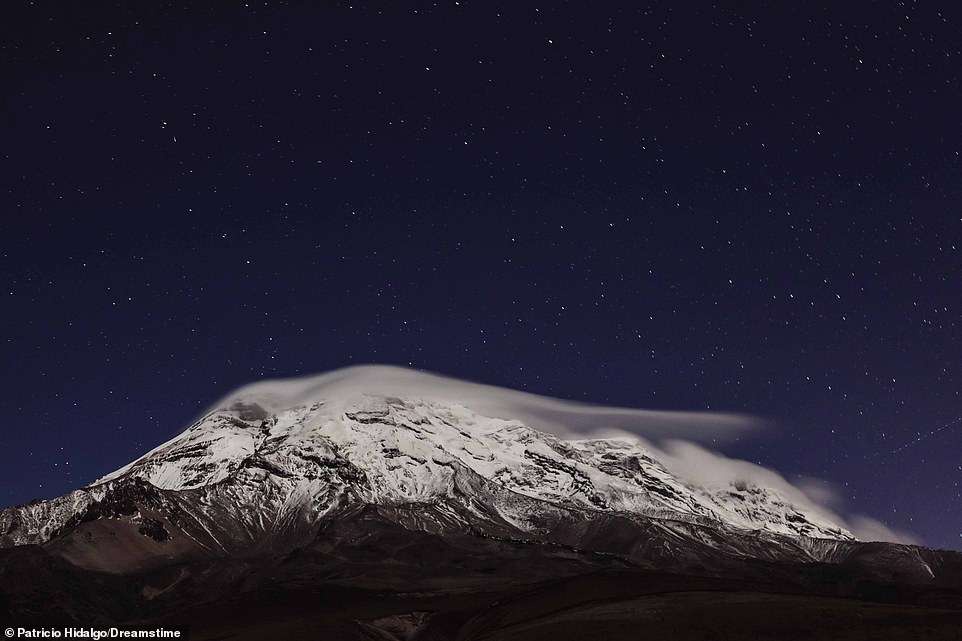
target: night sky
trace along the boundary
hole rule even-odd
[[[59,495],[118,467],[178,432],[204,407],[237,386],[259,378],[314,373],[356,363],[392,363],[554,396],[635,407],[746,412],[771,419],[772,429],[719,446],[724,451],[799,476],[826,478],[849,506],[937,546],[961,548],[962,386],[962,15],[929,3],[694,3],[690,4],[510,3],[460,1],[409,6],[330,3],[100,3],[10,2],[0,28],[0,184],[2,301],[0,505]]]

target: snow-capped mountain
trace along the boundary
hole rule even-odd
[[[664,607],[681,607],[686,621],[694,604],[740,609],[737,620],[765,617],[780,623],[786,607],[814,625],[812,637],[839,636],[823,625],[825,606],[862,623],[865,611],[877,612],[879,638],[891,638],[890,621],[905,609],[862,609],[860,599],[927,604],[912,621],[934,621],[953,638],[959,614],[937,608],[962,608],[962,555],[899,544],[861,542],[784,484],[744,462],[722,460],[736,475],[719,475],[720,466],[686,477],[683,462],[710,460],[628,437],[583,438],[628,418],[680,427],[676,418],[657,413],[591,408],[458,382],[406,370],[365,367],[307,379],[252,385],[224,398],[180,434],[122,468],[64,496],[0,511],[0,620],[72,624],[189,623],[199,639],[327,638],[392,641],[424,639],[633,638],[659,620]],[[551,625],[564,632],[532,637],[528,626]],[[587,607],[583,628],[571,628],[571,615]]]
[[[775,490],[741,482],[708,488],[680,479],[631,439],[565,439],[540,431],[512,418],[487,416],[451,400],[440,401],[408,390],[403,397],[387,395],[355,374],[352,385],[300,385],[298,394],[281,395],[255,386],[230,396],[179,435],[126,466],[64,497],[0,512],[0,534],[4,545],[47,542],[102,514],[127,511],[143,533],[182,539],[181,544],[198,552],[234,552],[292,542],[311,536],[321,522],[341,510],[364,505],[385,507],[422,506],[411,527],[428,530],[468,528],[513,537],[541,536],[561,521],[610,516],[648,519],[733,532],[847,541],[855,538],[844,528],[789,502]]]
[[[373,504],[424,503],[455,496],[457,473],[469,473],[518,495],[566,506],[720,524],[738,529],[842,539],[854,538],[843,529],[790,505],[769,489],[741,485],[710,489],[688,485],[671,475],[659,462],[628,440],[562,440],[515,421],[481,416],[462,406],[420,400],[361,395],[347,401],[340,398],[334,409],[322,400],[270,414],[255,402],[239,403],[212,412],[171,441],[125,467],[99,480],[96,485],[133,475],[157,487],[170,490],[197,489],[233,479],[252,489],[251,501],[257,501],[257,490],[267,485],[285,488],[286,495],[314,499],[326,496],[328,506],[338,497]],[[512,513],[509,505],[501,515],[524,529],[524,513]]]

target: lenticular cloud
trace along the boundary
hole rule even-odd
[[[258,382],[243,387],[219,402],[217,408],[237,403],[256,404],[270,412],[317,402],[333,405],[346,404],[361,395],[416,398],[428,401],[460,404],[482,415],[520,421],[536,429],[570,440],[605,438],[620,438],[638,441],[674,474],[692,484],[713,487],[750,483],[774,489],[790,501],[815,512],[849,529],[861,539],[913,542],[911,535],[894,531],[875,519],[857,514],[841,515],[842,507],[837,496],[811,491],[812,478],[794,485],[777,471],[707,449],[706,445],[762,429],[766,422],[750,415],[733,413],[667,411],[603,406],[558,399],[451,378],[431,373],[392,366],[368,365],[345,368],[309,377]]]

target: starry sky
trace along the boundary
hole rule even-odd
[[[771,429],[718,446],[726,453],[775,467],[787,476],[824,478],[845,504],[935,546],[962,548],[962,398],[962,255],[962,16],[946,3],[660,3],[496,3],[454,0],[434,3],[98,3],[13,2],[0,27],[1,300],[0,505],[59,495],[121,465],[176,433],[207,405],[244,382],[372,362],[398,364],[559,397],[636,407],[747,412],[770,420]]]

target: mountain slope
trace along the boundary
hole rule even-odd
[[[850,540],[850,532],[791,504],[770,489],[744,485],[705,489],[680,480],[640,447],[626,440],[563,440],[511,420],[482,416],[462,406],[415,399],[390,398],[360,393],[352,399],[330,399],[270,413],[253,400],[214,409],[175,438],[127,466],[68,496],[0,513],[0,531],[4,544],[44,543],[54,537],[63,527],[129,481],[140,479],[153,488],[174,491],[193,498],[192,515],[202,532],[194,537],[201,546],[223,550],[260,541],[269,535],[310,527],[338,506],[351,503],[383,505],[456,501],[469,511],[525,532],[538,531],[537,519],[560,508],[667,519],[741,531]],[[232,523],[229,533],[222,532],[227,519]]]

